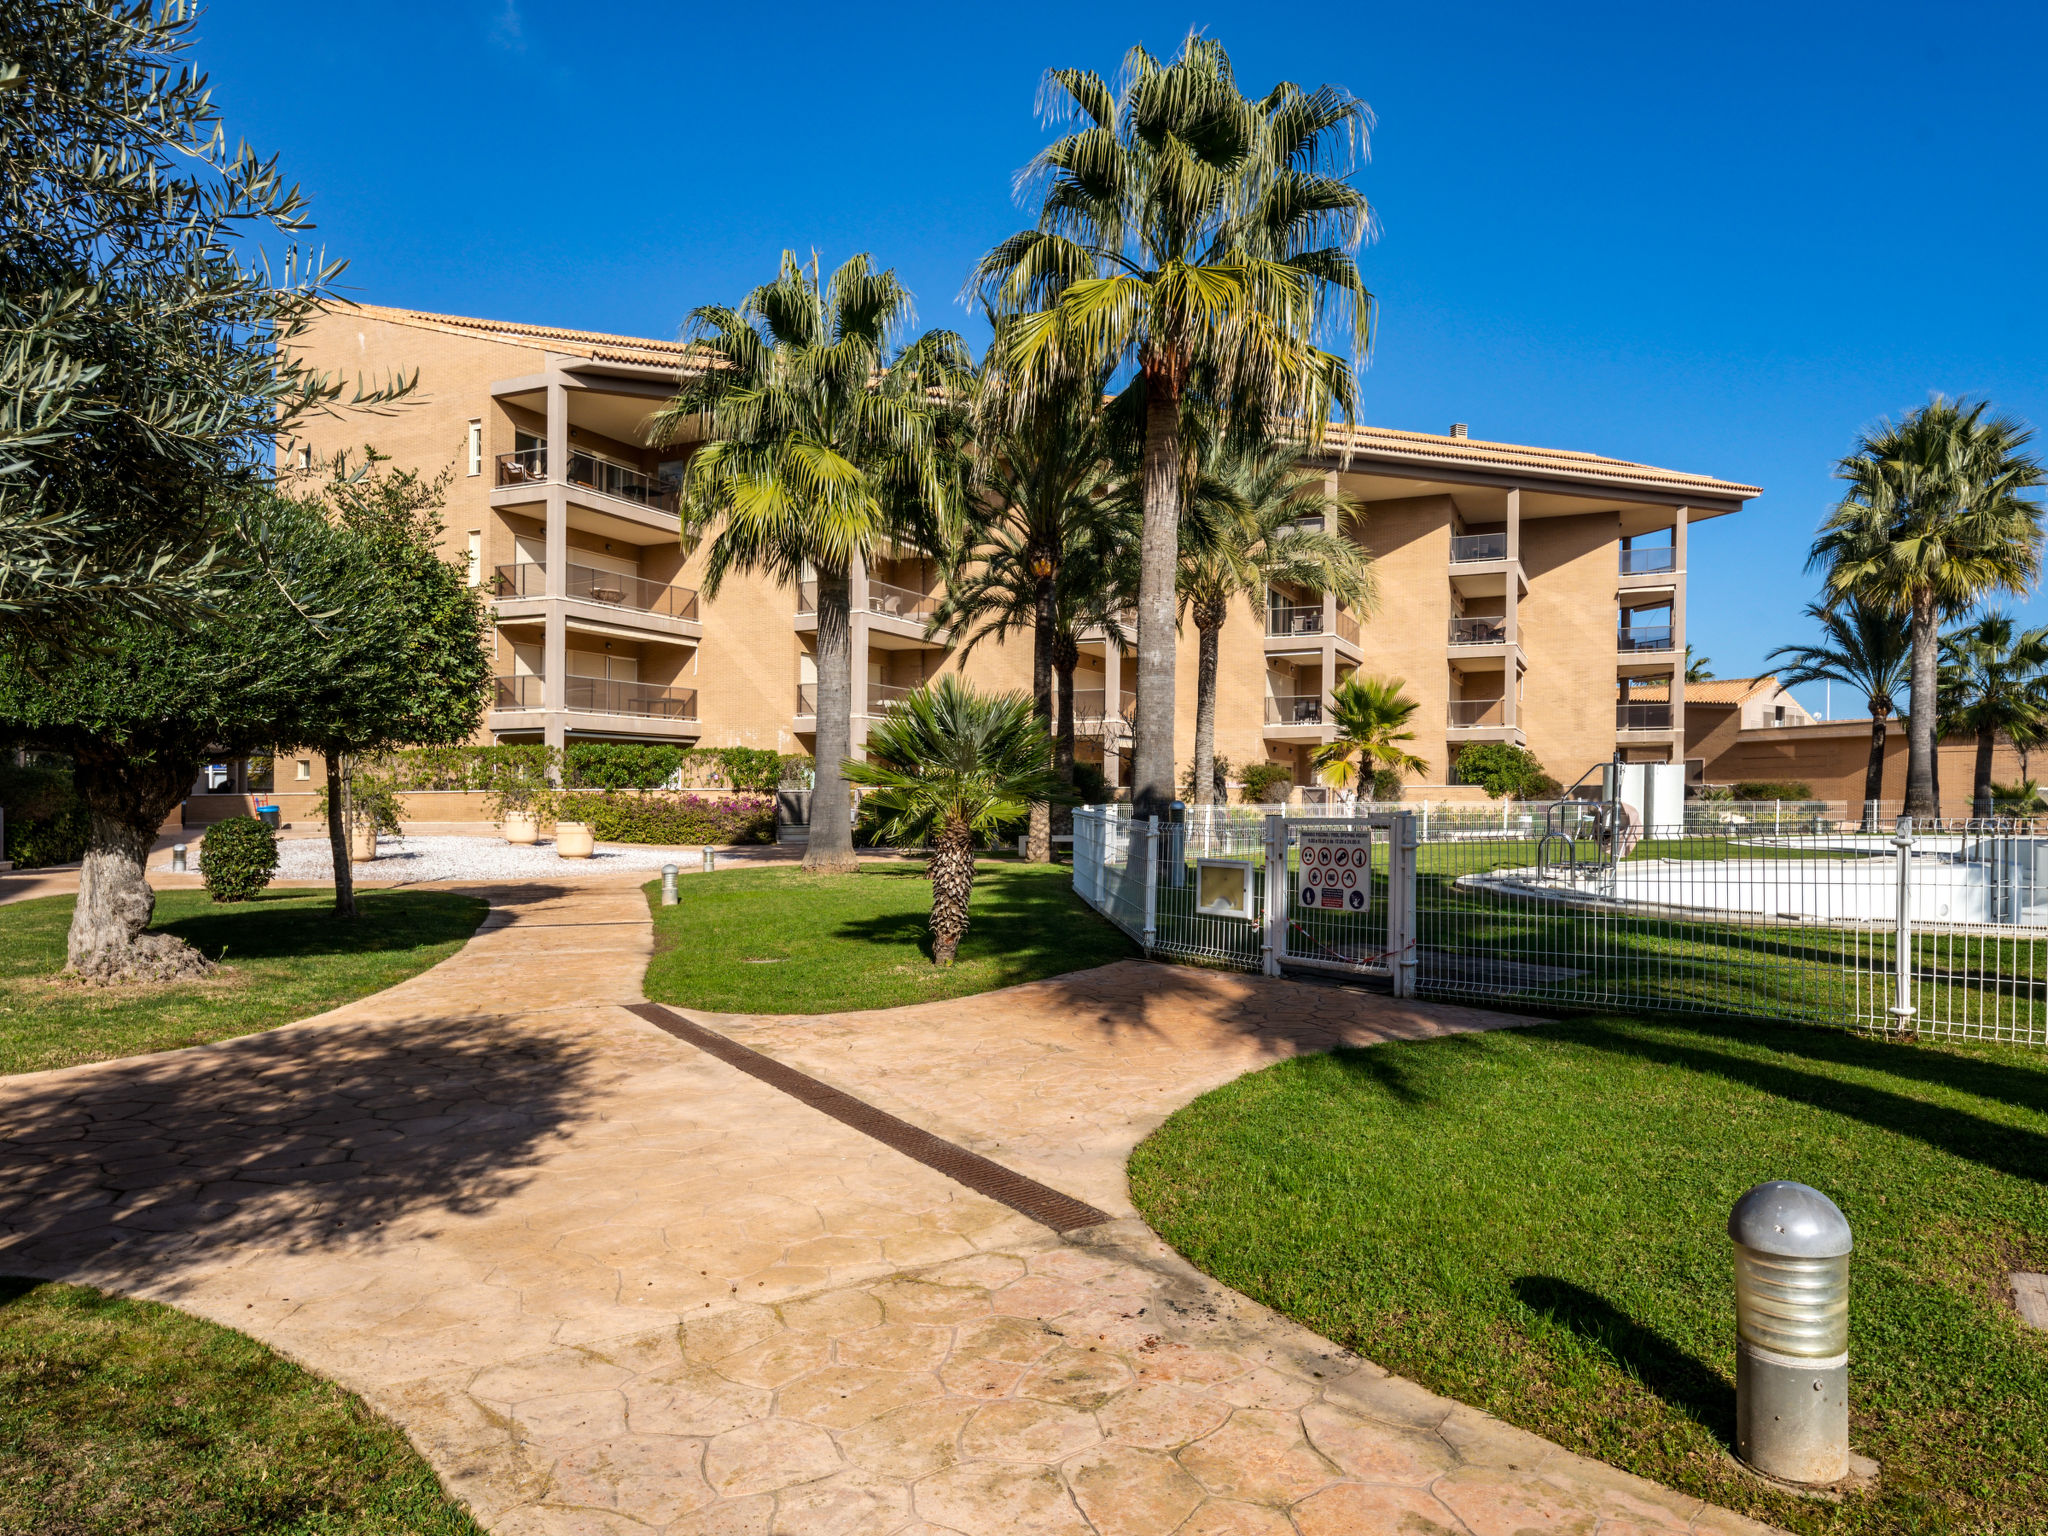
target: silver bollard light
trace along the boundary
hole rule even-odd
[[[676,864],[670,863],[662,866],[661,902],[665,906],[677,905],[678,900],[677,884],[679,869]]]
[[[702,851],[703,869],[705,873],[715,872],[716,867],[714,849],[707,844]]]
[[[170,869],[173,873],[187,873],[187,845],[179,843],[173,845]]]
[[[1766,1476],[1793,1484],[1821,1485],[1839,1482],[1849,1475],[1847,1368],[1850,1226],[1840,1209],[1821,1192],[1793,1181],[1772,1181],[1753,1187],[1734,1204],[1727,1227],[1735,1246],[1737,1329],[1738,1333],[1736,1447],[1739,1458]]]

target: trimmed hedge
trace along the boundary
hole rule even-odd
[[[239,902],[248,900],[266,888],[278,865],[277,839],[269,826],[254,818],[241,815],[218,822],[206,831],[201,846],[201,871],[204,885],[215,902]]]
[[[5,857],[21,870],[79,861],[85,851],[89,829],[89,810],[75,791],[68,767],[20,767],[0,765],[0,807],[5,809]]]
[[[712,799],[695,795],[608,791],[565,796],[558,813],[562,819],[585,821],[598,841],[652,844],[772,844],[775,837],[775,800],[769,796],[755,796]]]
[[[1815,798],[1809,784],[1796,781],[1739,781],[1732,786],[1733,797],[1738,800],[1811,800]]]

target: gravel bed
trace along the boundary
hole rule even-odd
[[[557,856],[551,839],[532,845],[512,845],[497,837],[423,836],[379,839],[379,857],[373,862],[355,862],[352,867],[356,881],[379,883],[409,883],[439,881],[487,881],[584,876],[634,870],[656,871],[669,862],[685,869],[702,866],[697,848],[654,848],[599,845],[590,859],[567,859]],[[280,839],[277,880],[330,881],[333,873],[329,843],[323,838]],[[203,843],[192,849],[192,868],[201,868]]]

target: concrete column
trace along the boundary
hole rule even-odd
[[[1334,739],[1333,716],[1333,693],[1336,680],[1335,673],[1337,654],[1333,628],[1334,600],[1326,596],[1325,627],[1321,650],[1322,681],[1321,685],[1323,714],[1322,740],[1326,743]]]
[[[1684,725],[1687,568],[1688,509],[1680,506],[1674,513],[1673,540],[1675,572],[1671,613],[1672,643],[1678,657],[1674,664],[1670,692],[1673,738],[1672,761],[1682,763],[1685,756],[1685,732]]]
[[[1520,555],[1520,488],[1511,488],[1506,493],[1505,524],[1508,569],[1505,578],[1504,601],[1504,632],[1508,653],[1504,659],[1502,723],[1512,728],[1518,724],[1518,678],[1514,651],[1519,642],[1518,622]]]

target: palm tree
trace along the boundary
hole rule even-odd
[[[1689,641],[1685,648],[1685,666],[1684,677],[1687,682],[1714,680],[1711,657],[1702,656],[1695,658],[1693,646]]]
[[[1944,636],[1945,659],[1958,693],[1955,723],[1959,732],[1975,735],[1972,816],[1981,819],[1994,815],[1993,760],[1997,735],[2003,734],[2015,743],[2037,744],[2048,731],[2048,626],[2017,632],[2010,616],[1994,610],[1970,625]]]
[[[1362,780],[1369,789],[1373,776],[1381,770],[1422,775],[1429,771],[1429,764],[1399,745],[1415,739],[1415,733],[1404,728],[1420,705],[1403,694],[1404,680],[1352,676],[1332,691],[1335,740],[1317,749],[1312,760],[1326,783],[1343,790]]]
[[[1025,817],[1030,803],[1062,797],[1065,789],[1051,768],[1051,741],[1025,693],[982,694],[954,673],[912,692],[869,733],[867,762],[846,761],[841,769],[850,780],[870,788],[864,805],[883,813],[882,834],[896,841],[928,843],[933,900],[930,927],[934,962],[949,966],[968,927],[976,837]]]
[[[1908,631],[1895,614],[1852,595],[1831,604],[1811,603],[1804,610],[1806,617],[1821,628],[1823,640],[1815,645],[1777,647],[1766,659],[1769,664],[1785,659],[1778,678],[1787,687],[1818,681],[1838,681],[1863,693],[1872,726],[1864,793],[1866,824],[1874,829],[1877,803],[1882,797],[1883,764],[1889,718],[1898,713],[1896,700],[1909,681],[1911,647]]]
[[[1969,609],[1992,590],[2023,592],[2039,574],[2042,507],[2023,493],[2044,484],[2043,468],[2025,449],[2033,433],[2011,416],[1987,414],[1987,403],[1968,404],[1937,397],[1896,424],[1886,422],[1861,436],[1855,453],[1839,462],[1835,473],[1851,487],[1816,538],[1808,565],[1825,567],[1830,598],[1855,596],[1910,621],[1911,692],[1905,813],[1919,818],[1937,815],[1934,786],[1940,619]]]
[[[1213,766],[1220,635],[1233,597],[1245,597],[1263,630],[1270,591],[1279,586],[1297,586],[1331,594],[1354,612],[1370,611],[1378,596],[1370,557],[1351,538],[1328,527],[1330,520],[1354,518],[1355,509],[1331,497],[1323,475],[1304,468],[1305,451],[1287,446],[1238,447],[1221,439],[1194,483],[1181,529],[1180,605],[1198,634],[1197,704],[1194,747],[1194,795],[1198,804],[1215,799]]]
[[[792,585],[815,573],[817,592],[817,766],[805,870],[824,873],[855,871],[848,786],[837,765],[851,752],[850,572],[854,563],[902,541],[943,549],[959,513],[964,462],[954,401],[963,398],[973,374],[965,344],[950,331],[930,331],[890,359],[889,348],[914,319],[910,296],[890,270],[875,271],[866,255],[854,256],[822,282],[815,257],[808,269],[786,251],[778,278],[751,291],[737,308],[709,305],[692,311],[688,329],[706,363],[654,419],[655,441],[674,442],[702,426],[708,438],[689,459],[683,485],[684,538],[694,541],[715,529],[702,585],[707,598],[734,571],[761,571]]]
[[[1177,524],[1182,508],[1180,424],[1183,394],[1198,387],[1229,414],[1238,435],[1255,440],[1277,414],[1315,443],[1333,406],[1351,418],[1355,404],[1354,358],[1369,344],[1371,304],[1353,256],[1373,222],[1367,200],[1348,181],[1371,124],[1370,109],[1339,89],[1282,83],[1257,101],[1242,95],[1222,46],[1192,34],[1170,62],[1134,47],[1116,89],[1090,70],[1052,70],[1045,79],[1050,118],[1081,125],[1043,150],[1026,176],[1044,191],[1038,226],[1010,237],[982,258],[971,281],[999,323],[989,369],[1002,396],[1018,411],[1077,371],[1099,379],[1128,365],[1143,411],[1143,506],[1138,603],[1138,712],[1133,769],[1137,813],[1164,814],[1173,795]]]
[[[1051,730],[1055,711],[1054,679],[1059,678],[1058,763],[1064,783],[1072,783],[1073,724],[1071,690],[1081,634],[1113,606],[1106,586],[1118,549],[1131,536],[1110,493],[1115,481],[1105,453],[1099,387],[1077,379],[1076,387],[1045,395],[1023,417],[992,417],[981,423],[978,474],[967,531],[948,561],[946,596],[930,622],[931,634],[950,641],[966,638],[957,658],[961,666],[984,638],[1002,642],[1021,630],[1032,636],[1034,709]],[[1049,806],[1033,805],[1027,831],[1026,856],[1036,863],[1051,858]]]

